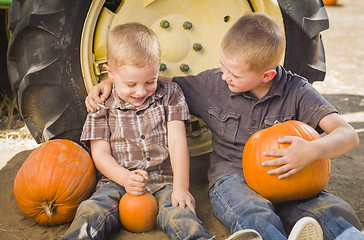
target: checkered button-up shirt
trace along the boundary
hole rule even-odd
[[[148,171],[149,179],[147,185],[147,190],[153,193],[166,184],[172,183],[172,168],[168,157],[167,132],[167,121],[178,120],[188,121],[190,117],[188,109],[183,93],[177,84],[173,83],[159,82],[156,92],[145,101],[142,106],[137,108],[119,98],[114,87],[109,98],[105,103],[104,107],[97,111],[89,113],[86,120],[81,137],[81,142],[87,145],[90,140],[95,140],[100,139],[109,141],[112,155],[121,166],[130,170],[141,169]],[[103,175],[98,184],[98,187],[111,181]]]

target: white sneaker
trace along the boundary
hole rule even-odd
[[[323,233],[321,227],[315,219],[311,217],[306,217],[302,218],[294,225],[288,238],[288,240],[323,240]]]
[[[243,229],[245,230],[241,230],[234,233],[228,238],[225,240],[262,240],[262,238],[260,234],[256,231],[252,229]]]

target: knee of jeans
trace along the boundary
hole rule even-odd
[[[76,215],[99,215],[103,208],[96,203],[95,201],[89,200],[84,200],[86,201],[82,201],[77,210],[77,211]]]
[[[184,208],[178,206],[176,207],[172,207],[171,205],[167,206],[165,205],[161,207],[160,206],[159,211],[157,217],[157,221],[158,225],[162,227],[173,221],[184,221],[187,223],[189,219],[193,219],[193,221],[199,221],[199,219],[194,215],[193,211],[189,208],[188,207]]]

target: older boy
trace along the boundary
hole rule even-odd
[[[222,41],[220,59],[222,69],[211,69],[194,76],[176,77],[172,80],[179,84],[185,95],[191,114],[201,117],[206,123],[213,133],[213,151],[210,158],[211,164],[208,174],[210,187],[209,194],[215,214],[232,233],[244,228],[256,229],[264,239],[287,239],[287,232],[292,229],[288,239],[322,239],[322,232],[325,239],[364,239],[363,234],[359,232],[360,223],[349,205],[341,199],[325,191],[310,199],[279,204],[273,204],[249,188],[246,183],[241,168],[242,151],[246,142],[253,133],[270,126],[275,122],[283,122],[289,120],[298,120],[306,123],[321,132],[325,131],[327,135],[317,140],[309,142],[297,137],[287,136],[278,140],[283,143],[291,143],[290,148],[265,152],[266,155],[278,157],[273,160],[264,162],[263,166],[277,166],[276,170],[271,170],[267,174],[278,174],[280,178],[286,178],[298,172],[316,160],[336,157],[358,145],[358,137],[354,129],[338,115],[336,109],[331,105],[303,78],[286,71],[279,63],[285,48],[285,38],[282,30],[267,14],[253,13],[241,17],[229,30]],[[107,96],[110,83],[105,83],[89,94],[95,99],[101,90]],[[85,102],[91,110],[95,105],[90,96]],[[317,220],[322,229],[318,226],[313,218]]]

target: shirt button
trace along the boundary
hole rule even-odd
[[[252,126],[255,126],[256,124],[256,120],[253,120],[251,123]]]
[[[226,115],[222,114],[219,116],[223,119],[221,120],[225,120],[226,119]]]
[[[147,157],[146,160],[149,161],[152,159],[149,157]]]
[[[141,135],[141,139],[144,140],[145,139],[145,135]]]

